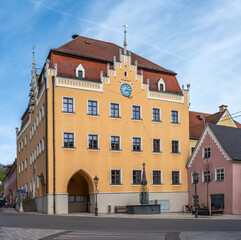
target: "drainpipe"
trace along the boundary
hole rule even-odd
[[[52,101],[53,117],[53,206],[54,214],[56,214],[56,209],[55,192],[55,177],[56,179],[55,173],[56,175],[55,170],[55,108],[54,101],[55,97],[54,99],[55,89],[55,76],[52,76]]]
[[[48,104],[47,89],[47,79],[45,76],[45,134],[46,132],[45,139],[45,146],[46,162],[46,181],[45,185],[46,195],[48,195],[48,117],[47,112],[48,114],[47,108]]]

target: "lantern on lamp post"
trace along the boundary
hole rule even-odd
[[[97,176],[97,174],[94,179],[92,180],[94,180],[95,188],[96,201],[95,202],[95,216],[98,216],[98,210],[97,197],[98,191],[97,187],[99,179]]]

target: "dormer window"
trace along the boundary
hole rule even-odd
[[[165,90],[165,83],[163,79],[161,79],[163,78],[159,79],[157,83],[158,85],[158,90],[164,92]]]
[[[84,79],[85,77],[85,70],[81,64],[79,64],[76,68],[76,77],[80,79]]]

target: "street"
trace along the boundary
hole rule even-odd
[[[92,215],[82,217],[81,214],[78,216],[60,216],[46,215],[35,213],[25,213],[21,214],[11,209],[6,209],[0,208],[0,225],[2,236],[0,233],[0,239],[21,239],[20,236],[26,236],[22,239],[30,238],[29,239],[101,239],[168,239],[172,240],[185,239],[241,239],[241,220],[223,219],[169,219],[150,219],[137,218],[125,218],[113,216],[103,217],[99,216],[95,217]],[[20,237],[4,238],[4,231],[6,235],[15,233],[14,234]],[[25,235],[23,234],[31,234],[34,236]]]

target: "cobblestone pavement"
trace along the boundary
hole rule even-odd
[[[85,240],[125,240],[140,240],[144,239],[149,240],[153,239],[166,240],[205,240],[203,239],[212,240],[241,240],[241,231],[235,232],[180,232],[153,232],[149,233],[143,232],[122,233],[101,232],[79,231],[63,231],[59,230],[39,229],[13,228],[5,227],[0,227],[0,240],[38,240],[36,239],[44,240],[78,240],[76,239]]]

